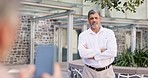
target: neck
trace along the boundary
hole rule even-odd
[[[98,33],[100,31],[101,27],[96,28],[92,28],[91,26],[91,30],[96,33]]]

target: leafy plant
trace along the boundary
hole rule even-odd
[[[132,52],[131,52],[127,50],[120,55],[118,55],[115,61],[115,65],[117,66],[121,66],[134,67],[148,67],[148,49],[143,49],[145,48],[141,49],[136,49],[133,54]]]
[[[119,0],[84,0],[86,1],[84,2],[89,1],[96,4],[101,5],[101,8],[104,9],[106,7],[110,10],[114,9],[118,11],[122,11],[124,14],[126,10],[128,10],[135,13],[136,12],[136,8],[140,6],[142,3],[143,5],[144,0],[128,0],[124,2],[125,1]]]
[[[134,60],[138,67],[148,67],[148,50],[144,49],[138,49],[140,50],[135,50],[134,53]]]

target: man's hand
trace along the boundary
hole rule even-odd
[[[85,45],[83,45],[87,50],[88,48],[87,44],[86,43]]]
[[[106,48],[102,48],[100,49],[101,53],[102,53],[107,50]]]
[[[94,57],[90,58],[87,59],[94,59]]]

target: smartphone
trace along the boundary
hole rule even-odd
[[[41,78],[41,77],[43,73],[47,73],[51,75],[53,75],[54,70],[53,72],[54,68],[55,56],[55,46],[53,45],[39,45],[36,47],[36,51],[35,62],[36,70],[34,78]]]

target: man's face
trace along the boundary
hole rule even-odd
[[[88,19],[89,23],[92,29],[93,28],[99,28],[101,24],[101,16],[98,15],[98,13],[94,13],[96,14],[91,14]]]

